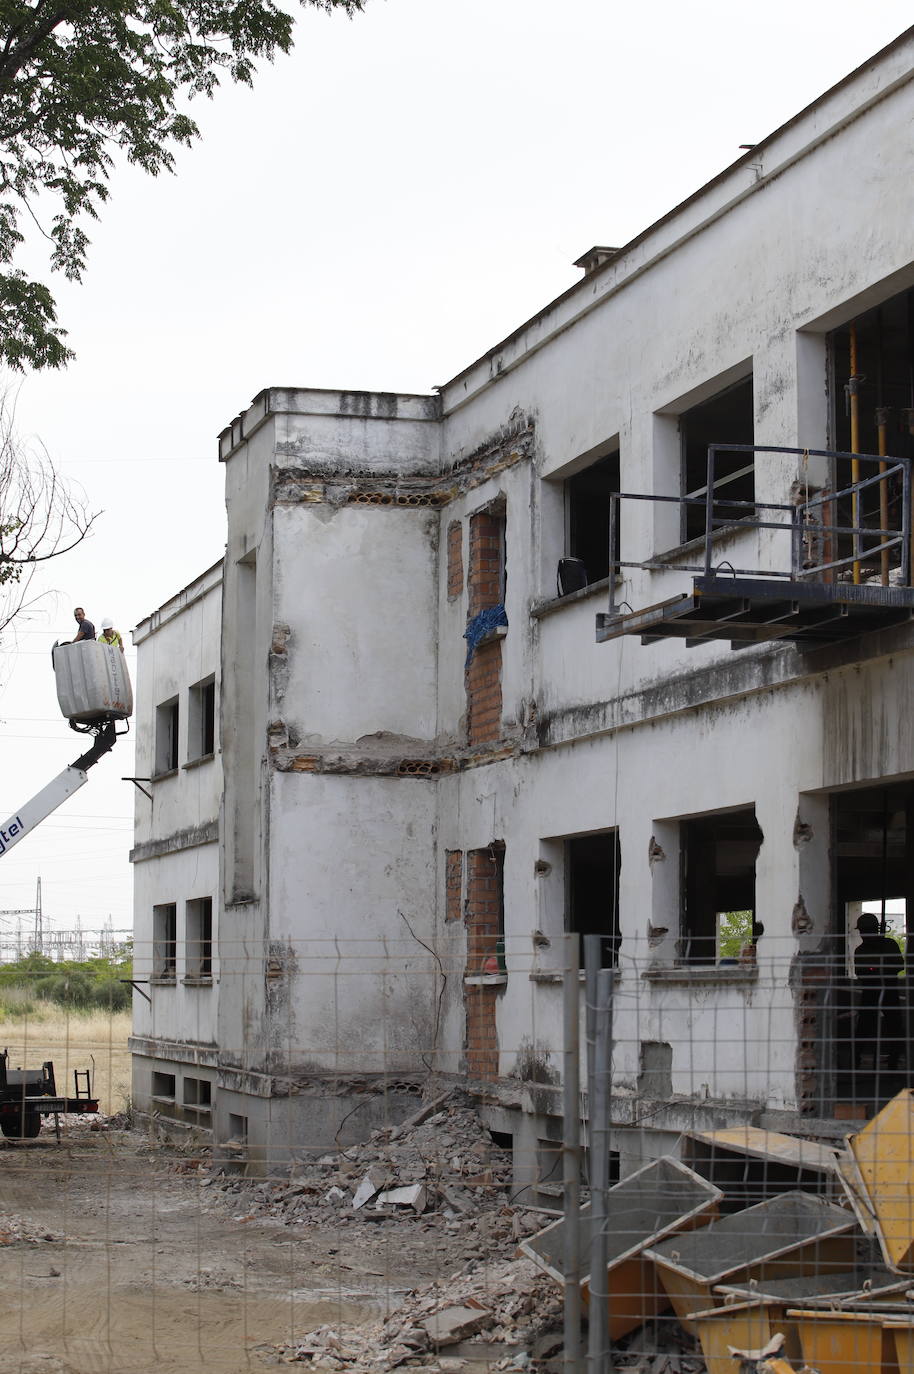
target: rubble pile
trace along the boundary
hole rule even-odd
[[[514,1259],[491,1265],[475,1265],[472,1271],[425,1285],[410,1292],[385,1320],[356,1327],[321,1326],[293,1344],[278,1347],[282,1362],[310,1364],[322,1370],[343,1370],[350,1374],[376,1374],[406,1365],[444,1371],[461,1369],[465,1361],[457,1354],[446,1354],[468,1340],[490,1346],[511,1347],[511,1352],[492,1362],[493,1370],[528,1370],[535,1367],[531,1350],[544,1333],[561,1326],[562,1300],[553,1283],[527,1259]]]
[[[8,1213],[0,1213],[0,1246],[7,1246],[19,1243],[35,1244],[60,1241],[62,1237],[40,1229],[36,1227],[20,1216]]]
[[[432,1101],[401,1125],[373,1131],[365,1142],[294,1165],[290,1178],[279,1181],[254,1182],[211,1172],[205,1181],[210,1206],[229,1209],[236,1220],[273,1219],[289,1227],[321,1225],[376,1226],[395,1221],[401,1227],[418,1224],[473,1241],[466,1255],[511,1255],[517,1240],[542,1228],[543,1215],[510,1206],[512,1154],[496,1145],[465,1094],[457,1090]],[[460,1260],[460,1251],[452,1252],[452,1263]]]

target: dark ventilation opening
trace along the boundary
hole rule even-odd
[[[682,823],[683,906],[682,929],[682,955],[689,963],[714,964],[718,962],[720,936],[734,928],[745,927],[746,943],[753,943],[762,930],[755,921],[755,879],[756,861],[763,837],[755,817],[754,808],[690,820]],[[727,954],[727,962],[736,962],[740,955]]]
[[[619,882],[621,867],[621,855],[618,831],[614,830],[566,839],[567,929],[582,936],[601,935],[601,967],[616,967],[620,940],[619,915]],[[583,968],[585,948],[582,938],[580,957]]]
[[[568,479],[565,484],[568,519],[568,550],[570,557],[580,560],[584,569],[582,580],[585,586],[609,576],[609,540],[610,494],[620,491],[620,458],[617,452],[601,459]],[[614,507],[616,551],[618,557],[618,502]]]
[[[680,415],[680,432],[683,472],[682,489],[684,495],[706,500],[708,449],[709,444],[753,444],[754,437],[753,380],[749,377]],[[754,455],[743,452],[729,453],[725,450],[717,453],[715,465],[715,496],[713,514],[714,519],[730,522],[752,517],[754,512],[738,506],[728,505],[728,501],[752,502],[755,498]],[[706,519],[705,504],[683,506],[682,537],[685,541],[704,535]]]
[[[493,1143],[500,1148],[507,1151],[513,1151],[513,1142],[514,1138],[512,1133],[498,1131],[490,1128],[489,1134]]]

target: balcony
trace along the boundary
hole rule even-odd
[[[596,636],[598,643],[633,634],[647,644],[663,638],[683,638],[688,646],[722,639],[735,648],[784,639],[801,647],[815,647],[908,621],[914,611],[914,589],[911,585],[911,460],[902,458],[794,448],[715,444],[708,447],[707,486],[685,497],[616,493],[610,498],[610,567],[660,573],[685,572],[693,575],[690,588],[638,609],[619,599],[620,587],[610,578],[608,610],[597,615]],[[616,544],[623,502],[655,502],[702,509],[705,533],[681,551],[695,561],[671,561],[666,554],[638,562],[620,560]],[[796,457],[799,477],[790,486],[791,500],[779,503],[728,496],[726,488],[750,471],[763,477],[762,462],[775,456],[781,461]],[[740,549],[754,545],[756,566],[742,567],[719,557],[721,537],[726,530]],[[731,474],[719,477],[721,455],[727,454]],[[815,487],[808,483],[811,468],[825,479]]]

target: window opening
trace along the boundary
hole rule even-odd
[[[231,1139],[246,1144],[248,1137],[248,1120],[247,1116],[230,1113],[228,1117],[229,1133]]]
[[[834,1098],[878,1109],[907,1084],[910,1038],[906,1008],[907,964],[914,911],[914,784],[908,782],[838,793],[831,800],[834,867],[834,951],[829,1008],[831,1026],[822,1018],[818,1041],[818,1061],[823,1077],[833,1073]]]
[[[153,911],[153,973],[157,979],[174,981],[176,973],[177,931],[176,915],[177,907],[175,903],[155,905]]]
[[[176,1080],[175,1075],[157,1071],[152,1072],[152,1096],[174,1102]]]
[[[707,465],[709,445],[754,444],[753,380],[749,377],[680,415],[680,438],[682,461],[682,490],[685,497],[698,499],[701,504],[685,504],[682,509],[682,540],[686,541],[703,536],[706,526]],[[727,501],[752,502],[755,498],[753,455],[744,452],[730,453],[724,447],[717,450],[715,463],[714,519],[734,522],[755,514],[744,507],[731,505]]]
[[[202,979],[212,979],[212,954],[213,936],[212,913],[212,897],[189,900],[186,904],[186,973],[189,978]]]
[[[211,677],[205,681],[192,686],[189,693],[188,745],[188,761],[212,755],[215,751],[215,679]]]
[[[601,967],[608,968],[617,966],[620,940],[619,913],[619,882],[621,867],[621,856],[618,829],[570,838],[565,841],[566,867],[566,930],[583,936],[591,934],[601,936]],[[580,962],[584,966],[585,949],[581,939]]]
[[[746,945],[754,945],[764,930],[755,920],[755,884],[756,862],[763,837],[755,817],[754,808],[737,811],[683,821],[681,833],[681,852],[683,868],[682,953],[688,963],[714,965],[720,962],[737,962],[750,956],[723,954],[721,947],[730,936],[749,934]]]
[[[207,1112],[211,1109],[211,1084],[209,1080],[190,1077],[184,1077],[183,1082],[183,1105]]]
[[[179,708],[178,697],[158,706],[156,716],[155,773],[159,775],[175,770],[178,766],[178,746]]]
[[[570,477],[564,484],[567,521],[567,544],[569,559],[576,560],[576,566],[560,569],[559,595],[561,595],[606,578],[609,574],[609,524],[611,508],[615,524],[615,546],[618,554],[618,503],[611,503],[610,496],[620,490],[620,454],[616,451]]]
[[[914,288],[897,295],[828,334],[832,445],[840,451],[914,459]],[[833,524],[840,526],[864,525],[873,529],[901,527],[901,478],[894,475],[884,483],[876,483],[861,490],[856,520],[852,496],[839,499]],[[858,576],[864,581],[899,565],[900,549],[893,549],[869,554],[881,540],[863,536],[862,563]],[[835,459],[834,490],[846,488],[852,479],[852,459]],[[850,555],[852,536],[848,533],[836,535],[838,557]],[[875,474],[870,465],[863,465],[861,477]],[[853,568],[841,569],[841,578],[850,580]]]

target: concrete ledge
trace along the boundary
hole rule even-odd
[[[161,856],[216,842],[219,836],[218,820],[212,820],[201,825],[180,830],[162,838],[145,841],[135,845],[129,854],[129,862],[139,863]]]
[[[702,967],[660,968],[649,969],[642,972],[641,977],[650,982],[691,986],[700,985],[751,985],[758,981],[758,968],[754,966],[750,967],[729,966],[725,967],[704,966]]]

